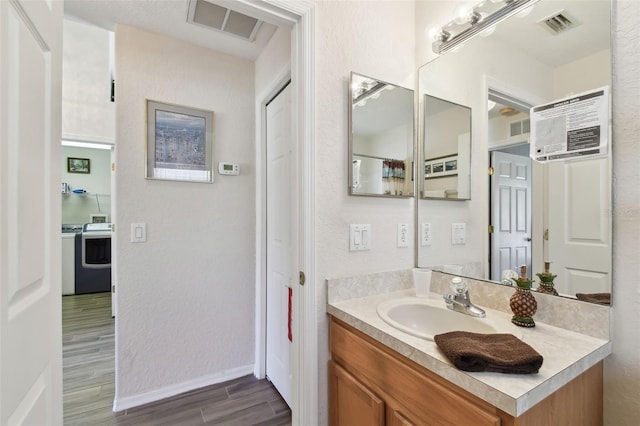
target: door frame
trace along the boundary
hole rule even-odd
[[[293,292],[293,332],[292,363],[293,383],[292,424],[313,424],[317,421],[318,409],[318,359],[316,291],[315,216],[315,102],[315,3],[308,0],[291,1],[287,0],[236,0],[237,10],[271,23],[292,29],[291,69],[292,93],[292,147],[294,154],[295,191],[292,195],[296,201],[291,217],[296,219],[292,271],[303,271],[308,285],[294,287],[298,290]],[[256,231],[258,236],[263,233],[262,220],[266,210],[263,206],[264,168],[261,158],[257,157],[256,170]],[[256,287],[261,285],[263,251],[261,236],[256,239]],[[264,327],[256,315],[256,334],[263,334],[261,338],[256,337],[256,344],[264,338]],[[260,112],[256,117],[256,132],[261,130],[262,116]],[[257,133],[256,145],[262,144],[262,135]],[[260,303],[261,295],[256,294],[256,309]],[[263,364],[257,356],[255,364]]]
[[[479,128],[488,128],[488,112],[487,102],[490,92],[497,92],[501,94],[531,105],[538,105],[545,102],[539,95],[535,95],[521,88],[512,85],[491,76],[485,74],[483,79],[481,92],[482,96],[480,103],[482,124]],[[532,188],[531,201],[532,205],[543,205],[544,170],[536,162],[532,162]],[[487,279],[490,273],[490,236],[489,232],[482,232],[483,260],[483,269]],[[486,203],[485,210],[486,214],[483,224],[483,229],[487,231],[491,221],[490,212],[490,189],[489,179],[484,179],[483,190],[481,196]],[[532,246],[543,247],[542,235],[544,227],[542,221],[534,221],[532,216],[531,230]],[[486,149],[481,154],[481,160],[485,171],[490,165],[490,150]],[[541,264],[541,252],[532,251],[532,264]],[[489,146],[488,131],[479,135],[480,143],[484,146]]]

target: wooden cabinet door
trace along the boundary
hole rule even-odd
[[[416,424],[404,416],[401,412],[393,410],[388,413],[389,414],[387,422],[387,426],[416,426]]]
[[[385,411],[384,402],[363,385],[344,369],[334,362],[330,360],[329,364],[330,384],[330,422],[331,426],[372,426],[376,425],[383,426],[385,423]]]

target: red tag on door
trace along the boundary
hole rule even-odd
[[[290,286],[288,289],[288,338],[291,343],[292,341],[292,300],[293,290]]]

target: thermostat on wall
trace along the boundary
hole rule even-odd
[[[222,175],[239,175],[239,165],[237,164],[231,163],[219,162],[218,169],[219,174]]]

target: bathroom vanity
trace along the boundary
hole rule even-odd
[[[331,360],[329,364],[330,419],[332,425],[540,425],[602,425],[602,360],[612,351],[609,339],[581,333],[545,323],[538,317],[536,328],[522,330],[522,339],[544,356],[544,362],[538,374],[520,375],[492,373],[469,373],[456,369],[440,351],[434,342],[410,335],[388,325],[377,315],[376,306],[392,298],[412,296],[411,277],[400,273],[396,280],[378,273],[361,281],[352,279],[330,280],[327,312],[331,315],[330,336]],[[601,314],[600,307],[577,302],[570,315],[587,319]],[[509,321],[511,315],[502,311],[504,321]],[[539,296],[544,311],[547,300]],[[478,293],[478,286],[473,286],[470,293]],[[481,295],[475,301],[482,306]],[[581,308],[588,310],[582,316]],[[442,297],[434,293],[433,298]]]

